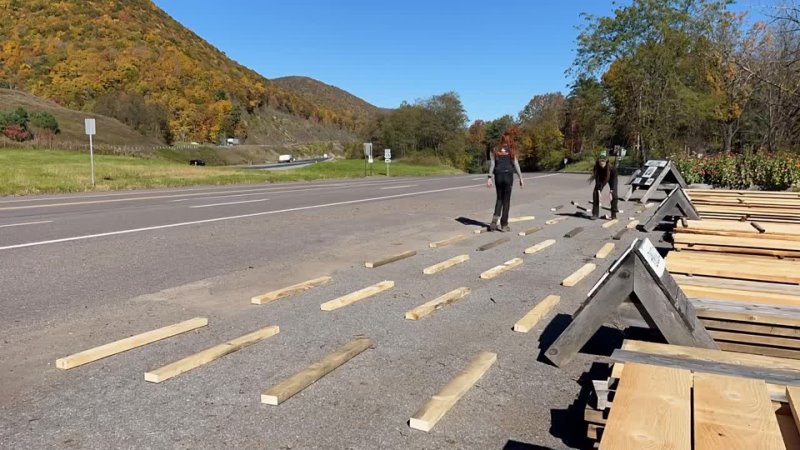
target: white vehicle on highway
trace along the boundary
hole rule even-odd
[[[289,163],[294,161],[294,159],[292,155],[288,154],[283,154],[285,155],[279,155],[278,162],[281,163]]]

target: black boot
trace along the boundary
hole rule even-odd
[[[498,222],[500,218],[498,216],[494,216],[490,225],[489,226],[489,231],[498,231]]]

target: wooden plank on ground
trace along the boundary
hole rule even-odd
[[[538,304],[514,325],[513,330],[518,332],[527,333],[546,315],[550,313],[554,307],[560,302],[560,296],[554,295],[549,295]]]
[[[280,330],[278,326],[269,326],[224,343],[215,346],[149,372],[145,372],[145,380],[149,382],[159,383],[191,370],[220,358],[224,356],[278,334]]]
[[[519,217],[514,217],[509,219],[509,223],[513,223],[527,221],[531,221],[535,220],[535,216],[521,216]]]
[[[460,287],[445,294],[431,301],[425,303],[405,313],[405,318],[409,320],[417,320],[434,312],[465,297],[471,292],[470,288],[464,287]]]
[[[430,243],[429,246],[431,248],[439,248],[447,246],[455,243],[465,239],[467,237],[463,235],[457,235],[446,239]]]
[[[506,237],[486,244],[477,248],[477,251],[485,251],[491,249],[500,245],[506,243],[510,242],[510,238]]]
[[[695,448],[707,450],[786,450],[764,381],[703,373],[694,373],[694,422]]]
[[[532,254],[544,249],[556,243],[556,240],[550,239],[541,242],[533,246],[526,248],[524,252],[526,254]]]
[[[564,237],[569,238],[571,238],[575,236],[583,231],[583,227],[576,227],[565,234]]]
[[[417,252],[413,250],[409,250],[395,255],[383,258],[379,260],[370,262],[366,262],[365,265],[368,268],[375,268],[381,266],[407,258],[411,257],[417,254]]]
[[[299,372],[276,385],[264,391],[261,396],[261,402],[270,405],[278,405],[295,395],[356,356],[373,346],[372,342],[368,337],[357,338],[342,346],[333,352]]]
[[[522,264],[523,260],[519,258],[514,258],[514,259],[507,261],[501,265],[492,268],[480,274],[480,279],[492,279],[507,271],[512,269]]]
[[[800,387],[792,386],[787,387],[786,392],[788,400],[797,429],[800,431]]]
[[[627,229],[633,229],[639,224],[639,220],[631,220],[626,226]]]
[[[543,229],[543,227],[539,226],[535,227],[533,227],[517,233],[521,236],[527,236],[537,232]]]
[[[617,234],[613,236],[613,240],[621,240],[629,230],[630,229],[625,228],[621,230],[617,233]]]
[[[489,352],[481,352],[471,363],[454,378],[437,394],[424,404],[411,418],[409,422],[410,427],[422,431],[430,431],[435,425],[478,380],[484,375],[497,359],[497,354]]]
[[[626,450],[653,449],[692,450],[691,407],[691,395],[692,377],[689,371],[684,370],[643,365],[632,363],[626,365],[606,425],[600,446],[600,450]]]
[[[56,360],[56,367],[64,370],[73,368],[139,347],[167,338],[205,326],[209,323],[207,318],[198,317],[182,322],[143,333],[93,348],[62,358]]]
[[[602,224],[602,228],[609,228],[619,222],[619,220],[617,219],[611,219],[613,220],[606,221],[606,222]]]
[[[460,255],[455,257],[451,258],[440,263],[435,264],[424,269],[423,273],[427,275],[434,274],[446,269],[462,263],[467,261],[470,259],[469,255]]]
[[[394,281],[383,281],[376,284],[324,303],[320,305],[321,310],[326,311],[332,311],[365,299],[387,290],[393,288],[395,284]]]
[[[579,283],[580,281],[596,269],[596,265],[592,263],[587,263],[582,267],[568,277],[563,280],[562,285],[566,287],[572,287]]]
[[[325,276],[310,280],[264,294],[257,296],[251,298],[251,303],[261,305],[274,301],[278,299],[321,286],[331,281],[332,277],[328,276]]]
[[[565,216],[561,216],[546,221],[545,224],[547,225],[551,225],[556,224],[560,222],[568,219],[570,217]]]
[[[615,245],[614,243],[607,243],[596,253],[595,258],[602,259],[606,258],[611,252],[614,249]]]

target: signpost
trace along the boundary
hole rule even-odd
[[[391,161],[391,149],[385,149],[384,152],[384,160],[386,164],[386,170],[387,178],[389,175],[389,164]]]
[[[367,164],[369,164],[369,169],[370,175],[372,175],[372,165],[373,161],[372,150],[372,143],[365,143],[363,144],[365,159],[365,176],[367,176]]]
[[[664,160],[648,160],[643,167],[637,170],[631,177],[629,183],[630,187],[625,197],[625,201],[628,201],[635,190],[645,190],[644,194],[639,200],[642,204],[646,203],[651,195],[655,193],[661,185],[671,183],[682,188],[686,188],[686,183],[672,161]]]
[[[85,118],[85,134],[89,135],[90,153],[91,181],[93,188],[95,185],[94,167],[93,160],[93,137],[96,133],[96,124],[94,118]]]

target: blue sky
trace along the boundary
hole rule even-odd
[[[471,122],[476,119],[490,120],[506,114],[516,115],[534,95],[554,91],[567,92],[570,81],[564,73],[574,58],[576,27],[583,23],[580,12],[611,16],[614,8],[612,0],[498,0],[494,1],[416,0],[387,1],[347,0],[154,0],[156,4],[181,23],[240,63],[270,78],[292,75],[308,76],[344,89],[378,106],[390,107],[449,91],[459,93]],[[739,4],[759,1],[743,0]]]

